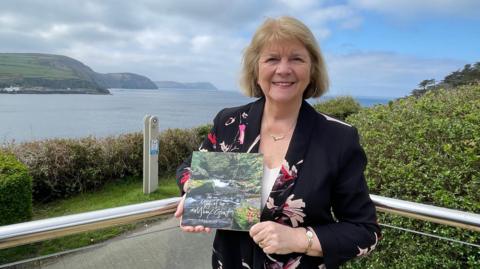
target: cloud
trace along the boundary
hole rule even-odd
[[[349,3],[354,7],[361,9],[374,11],[389,15],[393,15],[399,18],[406,19],[421,19],[439,16],[448,16],[474,18],[478,18],[478,10],[480,10],[480,1],[474,0],[395,0],[385,1],[383,0],[350,0]]]
[[[289,9],[300,10],[304,10],[309,8],[314,7],[319,4],[320,1],[316,0],[276,0],[276,2],[285,6],[289,8]]]
[[[255,29],[265,18],[283,15],[293,15],[306,23],[324,46],[335,33],[347,29],[351,31],[361,28],[364,20],[362,11],[371,10],[388,14],[406,14],[408,7],[419,12],[427,8],[439,14],[446,11],[458,14],[469,14],[467,9],[478,10],[474,1],[462,1],[454,7],[451,1],[440,1],[439,7],[432,7],[434,1],[390,1],[356,0],[339,2],[328,0],[268,0],[264,1],[246,0],[213,0],[197,1],[175,0],[140,0],[136,1],[106,0],[63,1],[59,0],[3,0],[0,9],[0,52],[35,52],[61,54],[76,58],[99,72],[132,72],[145,75],[154,80],[210,81],[222,89],[234,90],[238,88],[237,84],[242,51],[248,43]],[[419,59],[399,55],[377,52],[343,55],[333,55],[329,57],[334,90],[359,90],[370,93],[374,89],[381,91],[387,88],[393,91],[412,88],[419,80],[451,69],[455,65],[448,61]],[[436,69],[425,73],[420,66],[433,65]],[[407,68],[413,68],[417,73],[409,72]]]
[[[215,49],[211,47],[213,44],[213,40],[212,36],[206,35],[200,35],[198,36],[194,36],[191,40],[192,46],[192,50],[197,53],[204,51],[208,49]]]
[[[331,82],[331,94],[345,94],[369,96],[402,97],[411,92],[421,80],[434,78],[438,81],[442,80],[444,76],[457,69],[463,66],[466,62],[450,59],[436,59],[424,58],[402,55],[390,52],[356,52],[347,54],[326,55]]]
[[[330,25],[333,24],[338,25],[342,28],[348,28],[350,29],[359,27],[362,21],[354,9],[349,6],[345,5],[335,5],[337,6],[320,7],[322,8],[315,9],[309,12],[305,15],[305,19],[307,24],[311,25],[314,33],[316,37],[322,40],[327,39],[331,33],[331,29]]]
[[[63,54],[78,59],[99,72],[113,72],[126,71],[142,73],[153,79],[164,80],[210,80],[221,88],[228,89],[237,88],[237,79],[242,49],[246,46],[253,31],[266,17],[290,14],[293,9],[300,14],[306,14],[301,18],[307,21],[319,38],[326,38],[330,33],[328,24],[346,20],[351,13],[341,11],[342,8],[325,7],[322,12],[310,16],[308,11],[320,6],[321,2],[311,0],[303,1],[267,1],[241,0],[223,1],[217,0],[195,1],[163,0],[115,1],[111,0],[99,1],[88,0],[82,1],[66,1],[54,0],[36,1],[32,0],[14,1],[2,1],[0,12],[0,52],[37,52]]]

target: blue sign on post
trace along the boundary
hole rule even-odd
[[[150,155],[158,155],[159,151],[159,146],[158,139],[153,139],[152,141],[151,139]]]

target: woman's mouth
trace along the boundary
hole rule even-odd
[[[283,87],[287,87],[292,85],[296,82],[273,82],[271,83],[277,86]]]

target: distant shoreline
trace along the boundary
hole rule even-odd
[[[53,89],[42,87],[22,88],[24,87],[10,87],[6,88],[0,89],[0,94],[82,94],[105,95],[111,95],[110,91],[107,89],[98,90],[98,89],[79,88],[67,89]]]
[[[207,82],[187,82],[167,81],[154,81],[158,88],[173,89],[194,89],[213,90],[217,90],[219,89],[212,84],[213,83]]]

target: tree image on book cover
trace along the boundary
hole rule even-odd
[[[256,153],[234,153],[212,152],[197,152],[193,153],[191,165],[191,176],[185,200],[182,221],[183,226],[193,226],[202,225],[206,227],[234,230],[248,231],[254,224],[259,222],[260,216],[261,192],[261,182],[263,175],[263,155]]]

